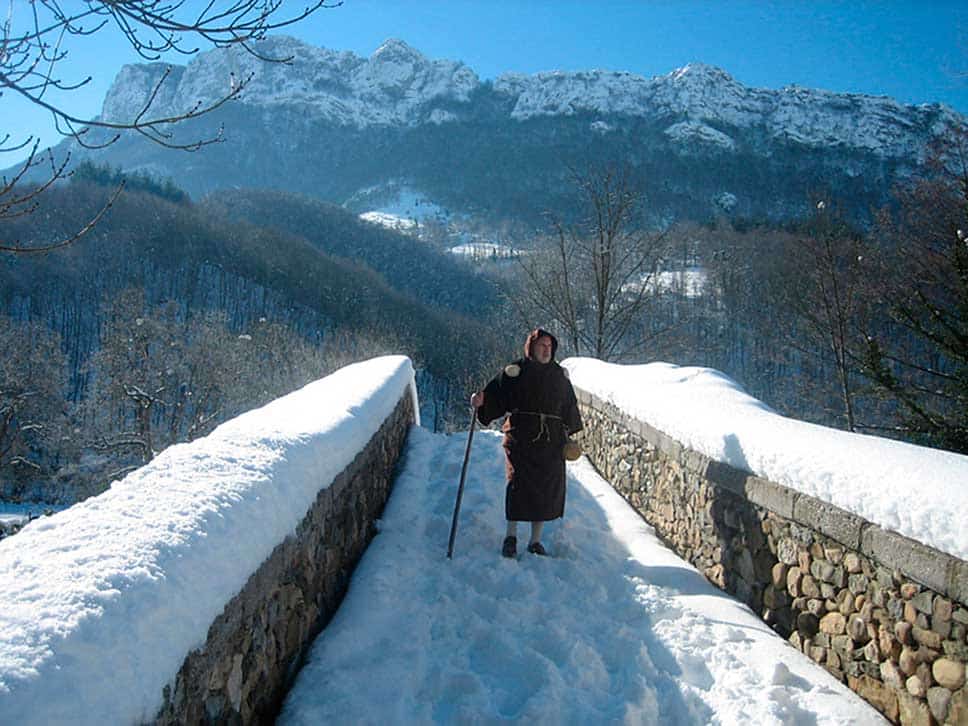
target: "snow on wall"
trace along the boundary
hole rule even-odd
[[[719,371],[698,367],[681,367],[669,364],[619,365],[588,358],[570,358],[563,362],[574,384],[704,455],[824,501],[963,560],[968,560],[968,532],[963,525],[968,505],[968,456],[876,437],[832,429],[781,416]]]
[[[104,493],[47,518],[36,520],[15,537],[0,542],[0,710],[6,722],[22,724],[134,723],[152,720],[161,704],[162,690],[173,679],[188,652],[204,643],[209,626],[279,542],[294,531],[322,489],[353,461],[409,388],[415,397],[413,364],[404,356],[389,356],[351,365],[274,402],[225,423],[204,439],[172,447]]]

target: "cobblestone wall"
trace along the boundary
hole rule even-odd
[[[586,428],[581,437],[582,446],[602,475],[636,508],[670,547],[704,573],[710,581],[747,604],[788,641],[854,690],[896,724],[968,724],[968,690],[964,683],[968,657],[968,563],[880,527],[829,504],[710,459],[582,391],[577,391]]]
[[[389,495],[393,471],[414,417],[411,391],[407,391],[379,431],[352,463],[326,488],[321,488],[317,501],[292,536],[283,541],[211,626],[205,646],[189,654],[175,680],[164,691],[165,702],[156,720],[162,724],[247,724],[272,722],[310,644],[338,607],[354,567],[374,534],[374,520],[380,516]]]

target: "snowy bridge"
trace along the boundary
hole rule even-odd
[[[735,498],[738,470],[771,545],[781,549],[772,567],[737,556],[734,568],[748,579],[767,574],[775,582],[750,588],[790,615],[791,647],[749,607],[710,584],[723,570],[700,571],[661,544],[654,530],[584,459],[569,467],[567,516],[545,529],[551,558],[502,559],[503,455],[495,431],[476,436],[454,560],[444,554],[465,439],[409,427],[417,410],[411,363],[400,356],[359,363],[226,424],[204,440],[171,448],[104,494],[30,525],[0,546],[0,715],[9,723],[266,722],[422,722],[875,723],[883,718],[841,682],[853,671],[852,685],[893,721],[966,723],[964,672],[966,607],[957,597],[968,540],[961,530],[968,478],[968,458],[832,432],[781,419],[713,372],[664,366],[601,370],[597,361],[568,361],[590,419],[615,440],[613,461],[592,436],[587,443],[601,471],[615,465],[629,484],[618,487],[662,531],[691,560],[704,550],[678,519],[703,513],[647,499],[636,477],[647,468],[665,492],[701,473],[696,491],[720,488]],[[799,503],[829,498],[830,530],[861,520],[864,531],[895,531],[914,542],[928,577],[891,570],[820,532],[805,540]],[[711,498],[703,510],[735,540],[750,528],[745,514]],[[763,513],[763,481],[797,490],[790,512]],[[887,471],[899,472],[927,496],[898,498]],[[855,671],[835,657],[846,647],[865,666]],[[376,530],[337,612],[352,565]],[[944,562],[945,582],[929,587],[938,561]],[[382,510],[393,468],[393,494]],[[878,465],[864,458],[873,445]]]

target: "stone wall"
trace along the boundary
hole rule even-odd
[[[316,502],[291,537],[283,540],[211,626],[204,646],[188,655],[174,681],[164,689],[164,704],[156,720],[162,724],[226,723],[231,724],[271,723],[311,643],[332,616],[344,594],[353,569],[374,534],[374,522],[380,515],[389,495],[394,468],[414,417],[412,393],[407,389],[392,414],[353,461],[332,483],[323,482]]]
[[[968,688],[964,685],[968,652],[968,564],[824,502],[706,457],[587,393],[576,389],[585,423],[581,444],[601,474],[634,506],[673,550],[697,567],[710,581],[747,604],[793,645],[851,687],[895,724],[968,724]]]

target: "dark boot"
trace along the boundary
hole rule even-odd
[[[502,556],[509,558],[514,558],[516,555],[516,537],[512,536],[508,536],[503,540],[502,551]]]
[[[532,542],[528,545],[527,550],[530,553],[543,556],[546,556],[547,554],[546,550],[540,542],[536,541],[537,542]]]

